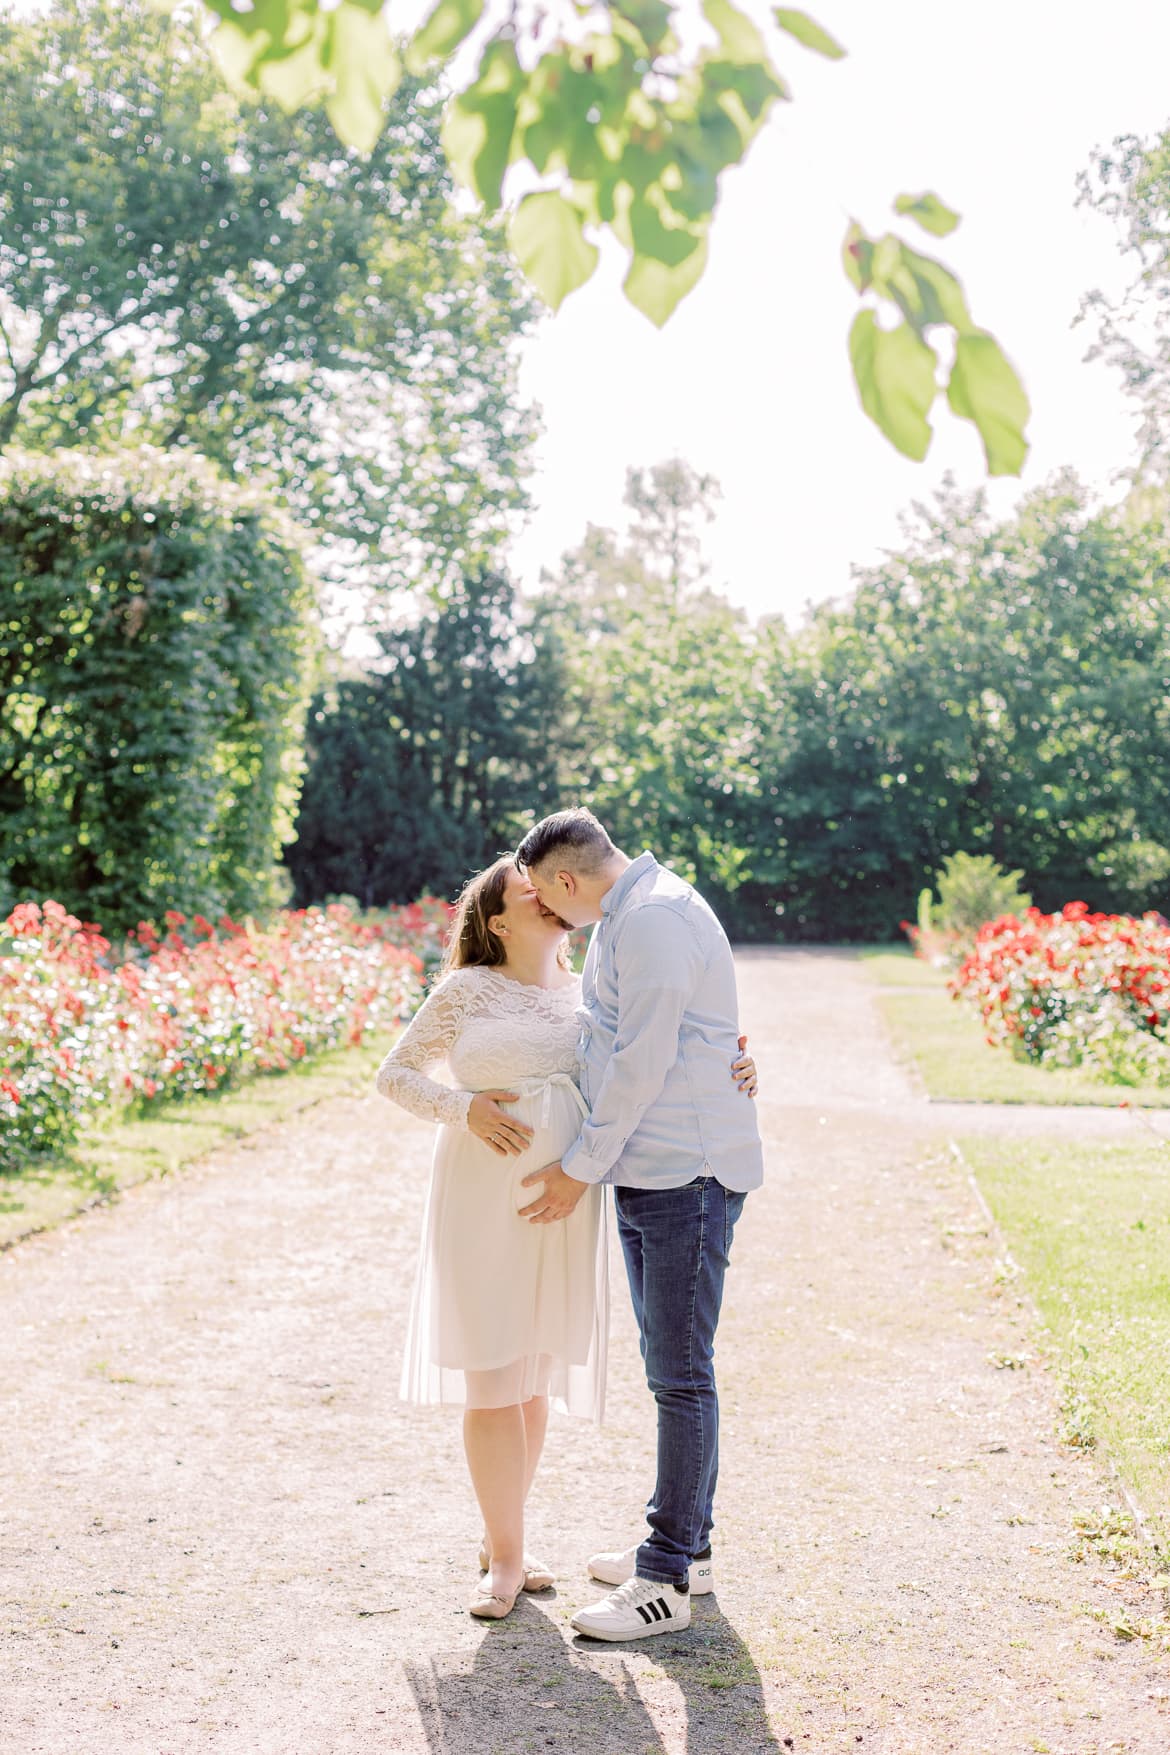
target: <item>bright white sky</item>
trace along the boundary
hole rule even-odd
[[[1110,222],[1075,206],[1075,179],[1095,148],[1127,132],[1145,136],[1170,122],[1170,3],[1158,0],[861,0],[807,0],[807,9],[851,51],[847,60],[830,64],[792,44],[777,57],[796,95],[756,141],[744,166],[726,174],[707,275],[660,333],[622,298],[620,251],[527,345],[522,390],[542,406],[545,428],[533,490],[536,512],[512,555],[520,580],[531,584],[592,523],[621,525],[625,468],[678,454],[721,479],[725,499],[707,538],[714,584],[753,615],[779,611],[795,622],[806,604],[847,590],[851,563],[867,563],[898,542],[898,514],[952,469],[964,487],[984,479],[976,432],[941,406],[933,448],[922,466],[901,459],[861,412],[852,385],[845,338],[858,302],[839,265],[840,240],[851,215],[871,229],[918,230],[889,211],[898,193],[934,189],[964,220],[947,240],[919,239],[961,274],[975,320],[996,333],[1023,376],[1033,402],[1032,451],[1023,480],[995,487],[994,504],[1005,512],[1022,491],[1068,463],[1102,490],[1132,457],[1134,421],[1113,371],[1083,362],[1089,331],[1071,328],[1081,293],[1100,285],[1117,290],[1132,276]]]

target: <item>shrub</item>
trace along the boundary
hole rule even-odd
[[[7,459],[0,467],[0,864],[0,896],[50,895],[114,933],[171,909],[248,913],[283,900],[276,854],[292,832],[303,732],[310,595],[296,540],[255,495],[221,479],[203,458],[146,448],[106,454],[62,450]]]
[[[195,1093],[215,1091],[254,1073],[283,1070],[315,1051],[343,1044],[358,1045],[369,1028],[385,1028],[418,1004],[424,965],[436,961],[449,915],[446,905],[426,897],[421,903],[368,920],[339,905],[281,913],[269,927],[168,910],[161,930],[144,921],[130,934],[120,959],[97,927],[80,921],[56,901],[20,904],[0,927],[0,1136],[4,1143],[3,1166],[69,1145],[86,1119]]]
[[[936,905],[928,888],[919,895],[917,924],[912,927],[903,923],[919,955],[939,964],[958,964],[973,945],[979,930],[986,922],[1005,916],[1021,914],[1031,906],[1031,897],[1020,888],[1022,871],[1007,872],[989,855],[972,855],[961,852],[949,855],[934,879],[940,897]]]
[[[1106,1081],[1119,1083],[1170,1082],[1170,923],[1154,912],[1140,917],[1091,913],[1084,902],[1074,902],[1052,915],[1030,907],[1021,917],[1007,915],[984,925],[951,983],[952,993],[979,1006],[990,1045],[1008,1044],[1018,1058],[1046,1066],[1089,1066]]]

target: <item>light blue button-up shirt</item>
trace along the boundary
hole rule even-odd
[[[738,1089],[728,1069],[738,1054],[738,1007],[731,949],[715,914],[695,890],[645,851],[629,865],[601,902],[602,916],[592,935],[583,972],[579,1053],[582,1091],[591,1113],[561,1162],[566,1173],[578,1180],[641,1188],[677,1188],[702,1175],[713,1175],[729,1190],[749,1191],[762,1182],[762,1150],[754,1103]]]

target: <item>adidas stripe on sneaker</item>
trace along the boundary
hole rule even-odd
[[[635,1640],[662,1633],[684,1630],[690,1625],[690,1592],[635,1576],[618,1586],[609,1596],[574,1615],[571,1625],[576,1631],[589,1637],[612,1642]]]

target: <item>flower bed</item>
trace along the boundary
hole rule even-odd
[[[253,1073],[284,1070],[315,1051],[360,1042],[368,1028],[384,1028],[413,1010],[422,994],[422,976],[439,958],[450,910],[432,897],[408,907],[360,917],[344,904],[280,913],[269,927],[167,913],[163,932],[143,922],[118,956],[96,926],[83,923],[54,901],[20,904],[0,927],[0,1134],[5,1168],[25,1158],[69,1145],[85,1118],[221,1088]]]
[[[1051,916],[1031,907],[1022,916],[1006,915],[981,927],[974,946],[949,983],[952,993],[979,1006],[990,1045],[1008,1044],[1017,1057],[1042,1066],[1086,1066],[1111,1083],[1170,1082],[1170,925],[1158,913],[1135,917],[1091,913],[1083,902],[1073,902]]]

